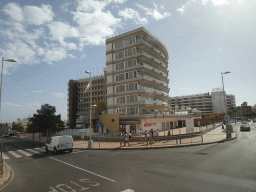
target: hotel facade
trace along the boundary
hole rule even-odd
[[[180,115],[170,114],[170,108],[168,101],[169,88],[168,69],[168,52],[166,46],[157,38],[144,28],[140,27],[131,31],[106,39],[106,66],[104,69],[104,74],[106,89],[106,103],[105,107],[98,110],[99,118],[103,125],[101,125],[112,132],[127,131],[138,132],[139,129],[146,130],[152,129],[156,130],[157,129],[161,130],[166,129],[184,126],[188,124],[192,126],[192,122],[188,120],[188,116],[184,115]],[[89,119],[85,116],[78,120]],[[80,111],[80,107],[78,107],[77,111]]]

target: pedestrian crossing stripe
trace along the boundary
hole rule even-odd
[[[2,153],[2,157],[4,160],[9,159],[8,155],[7,157],[4,153]]]
[[[13,151],[8,151],[8,153],[12,155],[17,158],[23,157],[19,155]]]
[[[19,152],[27,156],[31,156],[33,155],[22,150],[16,150]]]
[[[41,154],[41,153],[32,149],[25,149],[28,150],[33,153]]]

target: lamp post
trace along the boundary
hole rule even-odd
[[[92,85],[91,72],[87,71],[85,71],[85,73],[90,74],[90,82],[89,80],[90,84],[89,82],[90,92],[90,130],[89,131],[90,139],[88,143],[88,148],[91,148],[93,145],[93,141],[91,139],[91,129],[92,125],[91,120],[91,114],[92,100],[92,87],[91,83]]]
[[[227,106],[226,102],[226,98],[225,94],[224,87],[223,74],[225,74],[232,73],[228,71],[223,73],[221,72],[222,78],[223,91],[224,97],[225,113],[225,118],[227,114],[227,108],[226,104]]]
[[[3,125],[2,123],[1,132],[1,136],[2,134],[1,139],[1,157],[0,164],[1,178],[3,174],[3,161],[2,157],[3,149]],[[1,99],[2,87],[2,83],[3,69],[3,65],[4,61],[12,62],[16,62],[15,60],[11,59],[4,60],[4,57],[2,57],[2,63],[1,78],[0,93],[0,113],[1,111]]]

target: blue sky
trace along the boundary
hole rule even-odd
[[[225,89],[228,94],[235,94],[237,106],[246,100],[249,105],[255,105],[256,85],[256,26],[256,0],[250,0],[139,0],[135,1],[131,0],[82,0],[66,1],[34,0],[18,1],[2,0],[0,6],[0,56],[6,59],[16,59],[17,63],[4,62],[4,70],[2,96],[1,122],[11,122],[17,119],[32,116],[41,105],[47,103],[56,107],[56,114],[61,114],[63,120],[67,120],[67,84],[70,79],[89,77],[83,72],[87,70],[92,71],[92,75],[101,75],[106,62],[105,49],[105,41],[106,37],[141,24],[158,37],[167,47],[169,54],[169,78],[170,96],[177,96],[210,92],[215,88],[221,88],[221,72],[230,71],[231,73],[224,76]]]

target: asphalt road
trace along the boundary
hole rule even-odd
[[[240,132],[239,124],[234,125],[234,130],[237,134],[237,139],[222,143],[190,147],[160,149],[140,150],[114,150],[110,151],[102,150],[88,151],[76,150],[72,153],[62,153],[55,156],[49,153],[41,152],[43,146],[35,142],[31,148],[28,142],[15,140],[5,145],[12,146],[12,150],[22,157],[16,157],[7,152],[11,151],[10,146],[5,153],[10,158],[5,160],[14,170],[14,177],[10,183],[2,190],[3,192],[22,191],[28,192],[33,191],[59,192],[92,191],[112,192],[129,191],[133,190],[137,192],[142,191],[173,191],[218,192],[222,191],[239,192],[251,192],[256,191],[255,151],[256,149],[256,125],[251,123],[251,132]],[[29,156],[16,150],[22,150],[33,155]],[[27,149],[38,151],[38,153],[33,153]]]

